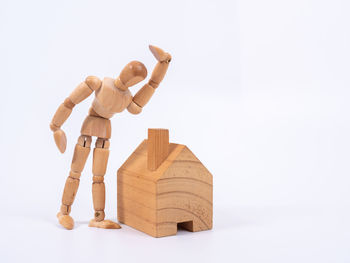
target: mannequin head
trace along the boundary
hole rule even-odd
[[[115,83],[116,86],[120,89],[125,90],[130,87],[138,83],[146,78],[147,74],[147,70],[143,63],[142,63],[138,61],[132,61],[126,65],[121,72]]]

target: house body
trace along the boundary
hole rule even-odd
[[[118,193],[118,220],[121,222],[155,237],[176,235],[178,225],[192,232],[211,229],[212,223],[213,207],[212,203],[213,195],[213,182],[212,175],[185,145],[169,143],[168,130],[160,129],[149,129],[149,140],[144,140],[120,168],[117,173]]]

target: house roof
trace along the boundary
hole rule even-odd
[[[128,173],[143,179],[155,182],[160,179],[171,178],[175,178],[185,174],[187,178],[191,177],[196,180],[202,181],[206,183],[212,183],[212,177],[210,173],[192,152],[184,145],[172,143],[169,144],[169,154],[165,161],[154,171],[149,170],[147,167],[147,140],[144,140],[129,157],[119,169],[117,173],[122,172]],[[196,167],[196,169],[191,169],[191,167]],[[181,172],[178,172],[180,168]]]

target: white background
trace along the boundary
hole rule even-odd
[[[0,129],[1,152],[0,231],[0,262],[7,262],[278,262],[350,262],[350,171],[349,167],[350,129],[350,76],[350,1],[242,1],[20,1],[0,0],[0,74],[1,78]],[[195,233],[179,231],[177,236],[155,239],[124,225],[121,230],[90,229],[87,225],[93,215],[91,191],[91,157],[89,157],[72,211],[77,226],[70,232],[60,227],[55,216],[59,208],[64,183],[69,171],[74,145],[93,97],[78,105],[64,127],[68,140],[67,152],[62,156],[56,148],[49,125],[56,108],[87,75],[116,77],[125,64],[136,59],[143,62],[151,73],[156,62],[148,49],[147,44],[157,45],[174,55],[167,76],[141,115],[135,116],[125,112],[112,118],[111,153],[106,176],[107,194],[106,213],[108,218],[116,220],[116,171],[147,134],[147,127],[169,128],[172,142],[186,144],[212,173],[214,178],[214,228],[210,231]],[[134,94],[141,85],[130,89]]]

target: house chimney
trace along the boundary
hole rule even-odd
[[[169,140],[169,131],[166,129],[148,129],[148,139],[147,143],[148,151],[147,159],[148,165],[148,169],[152,171],[156,170],[168,156]]]

